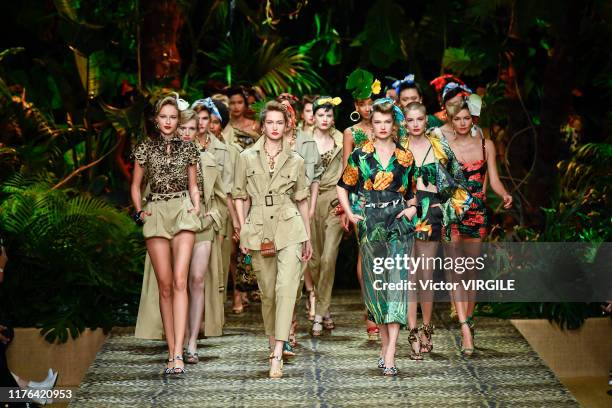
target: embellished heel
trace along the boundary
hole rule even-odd
[[[281,356],[273,356],[270,360],[270,364],[274,360],[279,361],[280,365],[280,367],[276,369],[271,368],[270,366],[269,374],[269,378],[275,378],[273,379],[282,378],[283,372],[283,361]]]
[[[424,359],[421,353],[421,345],[419,337],[419,332],[418,328],[414,328],[410,330],[409,337],[409,342],[411,351],[409,356],[411,360],[419,361]]]
[[[428,325],[423,324],[423,325],[419,327],[419,337],[421,342],[420,351],[422,353],[430,353],[433,349],[432,336],[434,333],[434,328],[435,328],[433,324],[426,324]],[[425,341],[422,339],[425,338]]]
[[[474,347],[469,348],[465,348],[463,345],[463,335],[462,333],[461,348],[461,353],[466,356],[469,357],[473,355],[474,351]],[[466,325],[470,332],[470,336],[472,332],[468,320],[459,323],[462,325]],[[472,338],[472,344],[473,342],[473,336]]]

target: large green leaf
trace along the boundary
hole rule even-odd
[[[82,85],[87,94],[87,98],[95,98],[100,94],[102,81],[102,71],[101,66],[104,56],[104,51],[96,51],[89,55],[85,55],[72,46],[72,50],[74,55],[77,68]]]
[[[485,57],[485,53],[472,54],[468,53],[464,48],[447,48],[444,52],[442,64],[443,68],[447,69],[460,76],[462,75],[469,76],[477,76],[482,72],[483,60]]]

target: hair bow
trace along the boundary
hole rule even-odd
[[[222,118],[216,106],[210,97],[203,99],[199,99],[193,102],[191,106],[191,110],[197,106],[201,105],[208,109],[210,113],[216,116],[220,119],[222,119]]]
[[[408,84],[410,85],[415,83],[414,78],[415,78],[414,74],[408,74],[401,80],[397,80],[392,83],[391,86],[395,91],[398,96],[399,96],[400,88],[403,84]]]
[[[189,103],[185,100],[179,97],[179,94],[175,92],[172,92],[172,93],[175,97],[179,111],[181,111],[185,110],[189,108]]]
[[[482,100],[480,96],[476,94],[473,93],[466,98],[466,102],[471,115],[474,116],[480,116],[482,105]]]
[[[395,122],[399,124],[403,122],[405,119],[404,115],[401,109],[395,104],[393,99],[386,97],[384,98],[380,98],[375,101],[374,101],[373,105],[388,103],[392,104],[395,118]]]
[[[446,84],[443,90],[442,95],[442,99],[444,100],[447,93],[454,89],[459,88],[461,89],[468,94],[472,94],[474,92],[464,84],[459,84],[455,82],[451,82],[447,84]]]
[[[322,98],[315,101],[316,105],[320,106],[328,103],[334,106],[338,106],[342,101],[340,97],[330,97],[326,98]]]

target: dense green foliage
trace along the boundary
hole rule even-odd
[[[426,103],[432,112],[440,108],[428,81],[445,71],[461,76],[471,88],[485,91],[482,123],[500,149],[501,171],[517,202],[514,211],[503,214],[493,196],[489,203],[496,213],[496,239],[554,241],[607,241],[610,237],[609,197],[612,114],[608,108],[612,90],[612,57],[609,51],[611,9],[605,0],[555,2],[499,0],[435,0],[424,2],[324,0],[311,1],[179,0],[161,2],[110,0],[57,0],[46,2],[27,0],[9,4],[3,17],[4,29],[15,34],[4,38],[0,60],[0,136],[1,230],[6,236],[11,257],[1,295],[3,311],[10,313],[18,325],[37,324],[64,340],[66,327],[73,333],[86,326],[109,327],[134,314],[144,251],[138,232],[127,217],[131,146],[145,135],[151,100],[171,88],[190,100],[217,92],[227,85],[256,85],[270,98],[280,92],[328,94],[344,98],[335,124],[340,130],[350,124],[348,113],[353,110],[350,94],[343,88],[348,74],[358,66],[369,70],[386,85],[412,71],[425,90]],[[512,309],[529,316],[541,314],[574,327],[592,306],[529,305]],[[23,298],[37,299],[23,307]]]

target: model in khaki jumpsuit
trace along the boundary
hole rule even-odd
[[[252,254],[253,264],[262,298],[262,312],[266,335],[268,335],[270,346],[275,346],[271,359],[281,362],[274,369],[271,362],[270,377],[276,378],[282,376],[282,353],[283,345],[288,339],[296,297],[302,274],[302,260],[307,261],[310,257],[312,251],[309,240],[308,205],[309,188],[306,179],[303,159],[281,140],[288,117],[285,108],[277,102],[269,102],[264,110],[264,130],[270,128],[274,135],[260,138],[252,147],[242,152],[239,158],[234,185],[233,193],[241,225],[240,240],[241,250]],[[273,240],[277,252],[273,256],[263,257],[260,250],[263,242]],[[277,146],[276,161],[271,168],[265,144],[270,138],[270,145]]]
[[[342,174],[343,167],[342,158],[343,145],[342,140],[343,134],[335,129],[330,135],[334,140],[334,147],[330,154],[329,162],[320,177],[317,198],[314,215],[311,220],[311,228],[313,247],[313,256],[308,266],[314,282],[316,300],[315,307],[315,318],[313,322],[313,335],[321,334],[321,323],[323,323],[323,328],[331,330],[334,326],[330,312],[331,297],[335,274],[336,260],[343,234],[343,229],[339,218],[334,211],[338,203],[336,192],[336,184]]]

